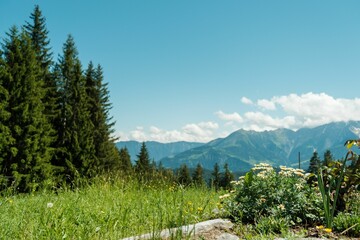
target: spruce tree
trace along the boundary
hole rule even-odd
[[[178,182],[183,185],[186,186],[190,185],[192,181],[189,171],[189,170],[186,164],[182,164],[184,165],[181,165],[179,170],[178,171]]]
[[[107,84],[103,84],[103,73],[102,68],[100,65],[95,69],[92,62],[90,62],[86,71],[85,77],[86,81],[86,90],[91,121],[94,127],[93,137],[95,149],[95,154],[97,161],[98,169],[112,169],[118,167],[119,159],[118,152],[113,150],[116,148],[114,141],[111,137],[113,130],[112,128],[114,124],[109,117],[109,111],[111,107],[109,100],[109,92],[107,88]]]
[[[127,148],[126,147],[119,149],[119,155],[121,164],[120,165],[120,170],[121,170],[126,173],[131,173],[132,169],[132,165],[130,156]]]
[[[230,171],[227,163],[225,163],[224,168],[225,171],[221,179],[221,184],[219,185],[225,189],[230,189],[231,187],[231,181],[235,180],[234,179],[234,176]]]
[[[57,148],[56,141],[58,133],[54,130],[58,128],[56,126],[60,124],[58,120],[59,114],[59,104],[58,100],[59,96],[57,91],[56,80],[54,75],[51,70],[51,68],[53,65],[51,48],[49,46],[50,41],[48,37],[48,31],[46,27],[46,20],[43,16],[41,11],[38,5],[36,5],[33,12],[30,16],[31,21],[25,23],[24,28],[31,40],[32,46],[35,52],[37,63],[40,68],[40,73],[39,73],[41,81],[43,81],[43,86],[45,93],[42,100],[45,106],[44,113],[48,120],[51,125],[51,129],[48,129],[53,142],[51,146],[54,154],[55,150]]]
[[[2,77],[2,87],[8,92],[8,101],[7,110],[10,114],[8,121],[8,128],[10,129],[12,141],[5,154],[6,158],[3,162],[2,166],[3,174],[13,180],[12,184],[21,192],[34,190],[47,179],[50,179],[52,174],[52,168],[50,163],[52,138],[49,136],[51,127],[43,113],[45,107],[42,100],[45,93],[43,89],[44,80],[42,80],[41,71],[36,60],[36,56],[31,44],[31,41],[25,32],[19,33],[17,27],[12,27],[4,45],[4,64],[2,71],[6,73]]]
[[[6,79],[9,79],[8,73],[7,73],[4,59],[3,58],[1,50],[0,51],[0,190],[7,186],[6,165],[9,158],[9,152],[8,150],[14,142],[14,138],[12,137],[9,125],[10,114],[9,109],[9,102],[10,96],[8,90],[4,87],[6,83]]]
[[[61,123],[58,130],[59,136],[58,143],[61,150],[58,154],[57,159],[57,164],[66,168],[66,173],[71,180],[84,176],[91,177],[98,173],[93,136],[94,128],[93,124],[90,118],[90,114],[86,89],[86,81],[82,74],[81,64],[78,55],[74,40],[70,34],[63,47],[63,55],[60,59],[58,69],[59,73],[60,99],[60,104],[61,108],[60,119]]]
[[[141,147],[140,152],[137,156],[137,159],[135,165],[135,170],[139,177],[141,178],[144,176],[148,177],[150,169],[150,160],[147,148],[145,142],[143,142]]]
[[[309,169],[308,167],[308,172],[311,173],[317,174],[318,172],[318,171],[321,161],[318,156],[318,155],[317,151],[314,151],[313,155],[310,160]]]
[[[218,163],[215,163],[214,168],[212,174],[211,186],[214,188],[215,188],[216,191],[219,190],[221,182],[221,176],[219,167]]]
[[[203,176],[203,169],[200,163],[198,163],[196,168],[193,174],[192,180],[195,185],[198,186],[203,186],[205,183]]]
[[[37,61],[40,63],[41,70],[45,71],[49,71],[52,64],[52,54],[51,49],[49,46],[50,41],[48,38],[48,31],[46,27],[46,19],[42,15],[42,13],[38,5],[36,5],[33,12],[30,16],[31,22],[26,22],[25,26],[24,26],[27,33],[29,35],[32,42],[32,45],[35,51]]]

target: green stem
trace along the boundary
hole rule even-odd
[[[332,222],[335,212],[336,204],[337,202],[340,189],[343,178],[345,173],[346,163],[347,160],[350,152],[348,152],[343,162],[343,163],[340,174],[339,179],[338,179],[335,193],[334,200],[332,208],[331,217],[331,224],[332,226]],[[331,225],[330,227],[332,227]]]

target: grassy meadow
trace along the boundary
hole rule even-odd
[[[207,188],[184,187],[164,182],[150,182],[143,184],[131,178],[125,179],[112,179],[97,179],[94,184],[75,190],[63,189],[55,193],[51,191],[45,191],[22,195],[9,195],[0,197],[0,235],[2,239],[118,239],[150,232],[161,229],[165,229],[209,219],[213,216],[212,210],[218,207],[219,193]]]

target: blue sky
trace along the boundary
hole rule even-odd
[[[39,5],[46,19],[55,61],[61,51],[68,34],[73,34],[84,69],[90,60],[103,66],[113,105],[112,115],[116,121],[116,131],[121,140],[153,140],[168,142],[181,140],[205,142],[228,134],[240,128],[259,131],[284,127],[296,130],[302,127],[311,127],[334,121],[360,120],[360,103],[359,94],[360,63],[360,1],[307,0],[299,1],[275,0],[251,1],[229,0],[223,1],[201,0],[170,1],[166,0],[90,1],[81,0],[45,1],[18,0],[14,1],[0,1],[0,37],[4,38],[6,33],[12,25],[22,26],[29,18],[35,4]]]

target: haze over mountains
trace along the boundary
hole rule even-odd
[[[216,139],[205,144],[181,142],[169,143],[145,142],[151,158],[157,162],[161,161],[164,167],[177,168],[183,164],[187,164],[189,168],[195,168],[199,162],[204,169],[213,169],[216,162],[221,166],[228,162],[231,171],[247,171],[256,163],[264,162],[276,166],[282,165],[298,167],[298,155],[300,151],[301,168],[307,168],[311,157],[315,149],[319,154],[322,159],[325,151],[330,149],[335,159],[341,159],[346,154],[347,150],[344,146],[344,142],[349,139],[355,139],[360,138],[350,131],[349,126],[360,127],[360,122],[340,122],[332,123],[312,128],[305,128],[294,131],[287,129],[280,129],[272,131],[257,132],[253,131],[239,130],[224,138]],[[132,159],[134,161],[140,149],[141,143],[134,141],[117,142],[119,148],[126,146],[128,149]]]

